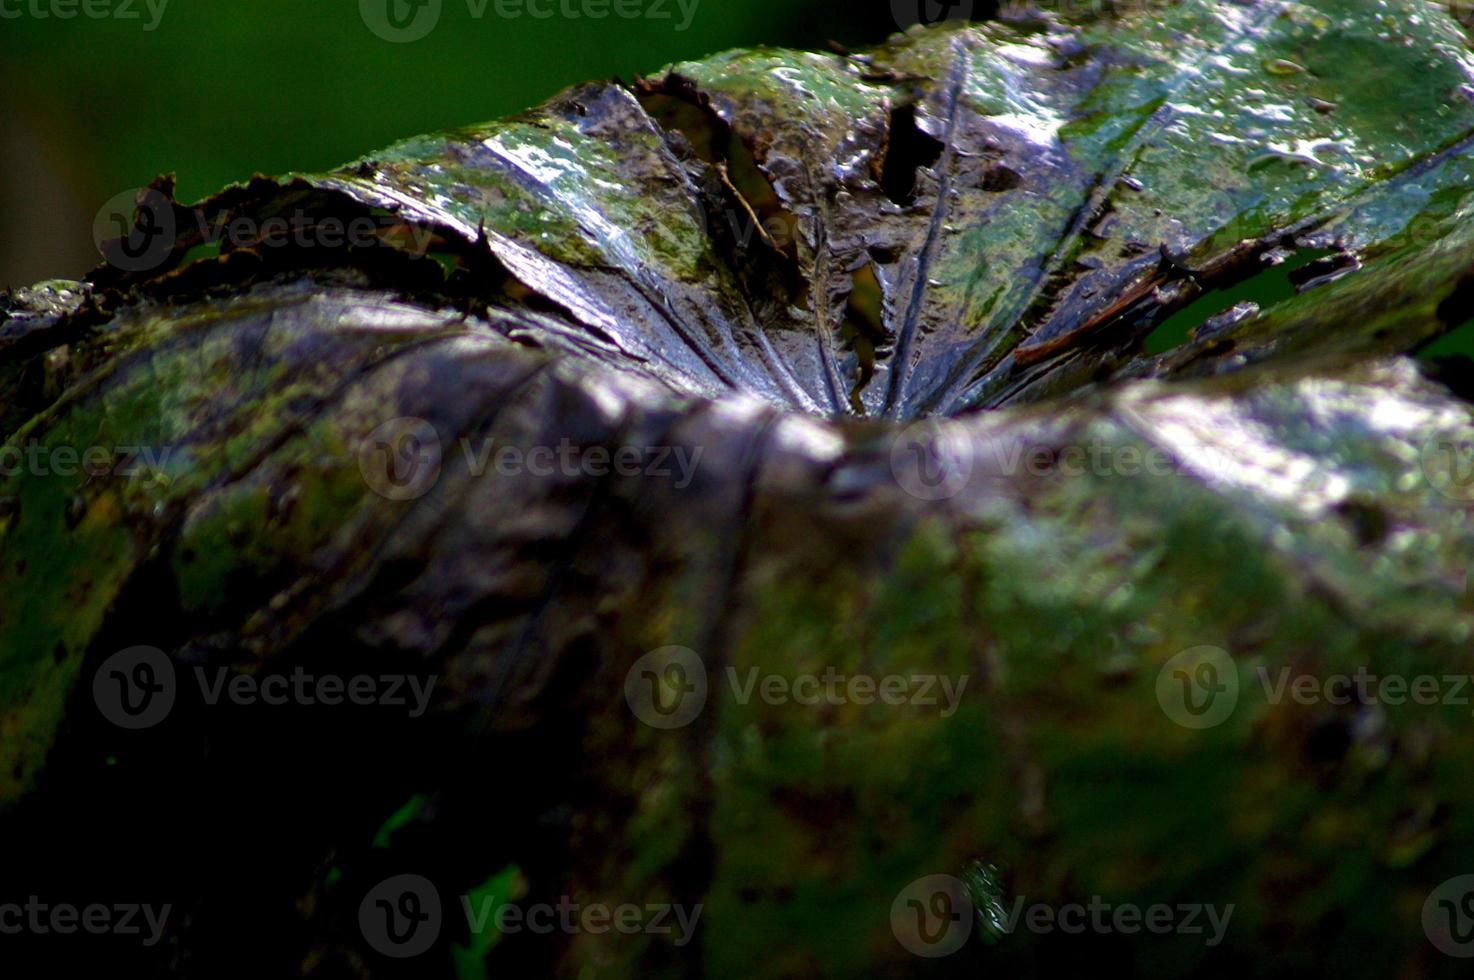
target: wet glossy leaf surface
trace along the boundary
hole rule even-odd
[[[1374,672],[1408,677],[1470,674],[1471,411],[1403,355],[1469,319],[1474,59],[1461,25],[1435,4],[1339,0],[1309,5],[1264,0],[918,31],[857,55],[732,52],[630,84],[588,84],[516,119],[408,141],[327,175],[254,180],[190,210],[155,186],[176,235],[158,266],[21,290],[0,305],[0,403],[8,453],[131,446],[133,466],[92,473],[8,466],[0,485],[0,828],[39,845],[17,859],[12,880],[93,891],[138,881],[181,910],[166,945],[125,954],[178,975],[405,975],[866,976],[951,971],[1049,977],[1112,957],[1145,976],[1460,975],[1424,936],[1419,912],[1432,889],[1474,861],[1468,706],[1274,701],[1260,678]],[[591,934],[468,936],[457,922],[423,959],[396,962],[368,948],[356,910],[378,880],[410,871],[455,894],[703,907],[697,940]],[[188,678],[223,666],[247,675],[405,673],[436,678],[428,711],[265,712],[204,704]],[[1226,937],[997,932],[1013,900],[1235,905]],[[910,883],[936,873],[971,882],[990,937],[941,962],[908,953],[891,908]],[[182,680],[175,713],[149,731],[120,730],[99,713],[92,685],[110,655],[140,643],[161,649]],[[708,680],[704,710],[680,728],[643,724],[625,695],[643,657],[676,646]],[[825,675],[938,678],[933,704],[781,703],[740,693],[749,676],[793,684]],[[1217,647],[1238,687],[1232,712],[1202,727],[1163,700],[1177,657]],[[285,246],[211,232],[283,216],[374,225],[371,243]],[[411,425],[430,477],[385,468],[376,448]],[[571,454],[577,465],[497,467],[496,448]],[[627,472],[588,466],[623,449],[664,455]],[[244,920],[264,939],[244,949],[219,937]]]

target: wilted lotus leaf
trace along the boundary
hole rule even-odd
[[[1111,956],[1150,976],[1264,973],[1455,976],[1462,921],[1446,880],[1474,869],[1469,708],[1452,683],[1471,672],[1466,572],[1474,541],[1468,405],[1405,356],[1474,313],[1474,53],[1449,9],[1415,1],[1183,2],[1030,10],[1006,22],[914,30],[866,53],[732,52],[630,83],[586,84],[505,122],[411,140],[326,175],[259,178],[188,208],[158,181],[93,276],[14,292],[0,306],[0,731],[0,792],[16,887],[172,903],[167,941],[99,958],[192,976],[893,975],[943,968],[1048,977]],[[499,927],[478,911],[502,902],[640,909],[637,929]],[[390,888],[407,873],[439,896],[435,938],[413,951],[374,923]],[[1061,930],[1018,915],[1090,904],[1171,912],[1171,928]],[[1333,683],[1358,676],[1437,681],[1433,699]],[[324,704],[323,679],[364,680],[365,703]]]

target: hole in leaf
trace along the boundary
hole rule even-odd
[[[892,245],[872,244],[867,247],[867,252],[874,262],[881,265],[889,265],[895,262],[899,257],[899,250]]]
[[[752,209],[760,223],[763,235],[776,249],[791,258],[796,255],[797,219],[783,207],[777,192],[760,169],[752,152],[741,139],[733,139],[726,170],[732,185]],[[751,220],[751,216],[743,215],[744,219]]]
[[[1451,328],[1418,348],[1414,353],[1425,368],[1425,373],[1444,385],[1465,401],[1474,402],[1474,275],[1461,281],[1452,293],[1439,304],[1437,315],[1442,322]]]
[[[220,258],[222,247],[220,241],[216,240],[201,243],[188,249],[179,261],[181,267],[199,261]]]
[[[880,179],[881,188],[888,198],[896,204],[905,205],[914,201],[918,167],[933,165],[940,157],[944,147],[942,142],[921,131],[917,125],[914,105],[895,108],[891,113]]]
[[[1373,499],[1354,496],[1336,505],[1335,511],[1348,525],[1361,548],[1377,544],[1384,540],[1388,532],[1390,520],[1385,510]]]
[[[855,383],[849,394],[850,406],[859,414],[864,414],[865,410],[860,396],[873,378],[877,360],[889,355],[889,346],[893,339],[884,327],[883,318],[884,294],[880,283],[872,265],[866,264],[852,273],[851,288],[845,312],[838,328],[838,334],[843,349],[852,352],[856,358]]]
[[[1313,764],[1324,765],[1332,765],[1342,762],[1354,742],[1350,726],[1343,718],[1331,717],[1317,723],[1308,734],[1304,748],[1306,760]]]
[[[1308,264],[1291,272],[1291,280],[1298,292],[1306,292],[1339,279],[1361,268],[1360,260],[1354,254],[1339,252],[1331,255],[1316,259]]]
[[[732,189],[746,204],[716,217],[730,225],[737,240],[744,243],[755,239],[769,243],[774,249],[790,259],[796,258],[797,220],[784,206],[776,190],[762,170],[752,150],[710,106],[689,80],[673,75],[663,81],[643,83],[638,98],[647,113],[668,133],[678,133],[696,158],[711,166],[721,166]]]
[[[1295,273],[1317,261],[1338,253],[1332,249],[1308,249],[1294,255],[1283,263],[1269,268],[1227,287],[1209,290],[1197,299],[1159,324],[1144,340],[1145,353],[1156,355],[1164,353],[1188,341],[1196,330],[1217,315],[1230,312],[1239,304],[1252,303],[1265,310],[1297,294]]]
[[[1467,326],[1474,318],[1474,275],[1469,275],[1461,280],[1450,295],[1441,301],[1436,311],[1438,317],[1447,327],[1456,328]]]
[[[995,165],[986,172],[982,184],[983,190],[996,193],[1015,189],[1023,183],[1023,178],[1015,171],[1003,165]]]
[[[1461,356],[1474,359],[1474,317],[1452,330],[1441,334],[1417,351],[1417,355],[1424,360],[1433,361]]]
[[[668,133],[678,133],[693,155],[707,164],[713,164],[725,158],[727,145],[731,138],[730,127],[706,106],[698,104],[694,88],[683,97],[665,93],[658,83],[651,83],[654,87],[639,94],[638,99],[648,115]],[[663,84],[668,88],[680,84],[674,80],[668,80]]]

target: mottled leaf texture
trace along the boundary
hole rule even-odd
[[[0,899],[170,905],[160,941],[33,935],[14,940],[62,965],[179,977],[669,977],[1068,976],[1106,964],[1145,977],[1462,977],[1472,922],[1451,879],[1474,872],[1474,720],[1469,703],[1474,422],[1456,372],[1407,357],[1474,314],[1474,62],[1459,5],[1403,0],[1160,2],[1013,7],[1000,22],[915,29],[863,53],[739,50],[628,82],[583,84],[514,119],[408,141],[328,174],[253,180],[186,208],[164,178],[140,194],[135,229],[86,280],[47,282],[0,298],[0,821],[7,847]],[[300,675],[434,680],[423,714],[381,703],[262,705],[209,696],[217,675],[252,683]],[[417,874],[439,894],[438,938],[411,956],[373,929],[378,887]],[[478,901],[638,909],[640,927],[499,928]],[[150,680],[173,699],[165,717],[134,725],[104,707],[114,686]],[[1315,686],[1356,674],[1436,682],[1433,699]],[[681,701],[704,675],[700,712],[653,719],[636,695],[647,680]],[[145,675],[116,658],[137,646],[161,651]],[[814,697],[809,678],[869,683]],[[1336,697],[1292,696],[1297,678]]]

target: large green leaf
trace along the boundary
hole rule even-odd
[[[1469,675],[1470,438],[1468,406],[1403,356],[1470,316],[1474,60],[1457,19],[1423,2],[1185,2],[917,30],[863,54],[738,51],[632,83],[583,85],[520,118],[408,141],[327,175],[259,178],[191,208],[174,203],[167,180],[141,194],[133,231],[85,283],[50,282],[5,298],[0,345],[5,451],[39,458],[0,475],[0,827],[35,844],[12,878],[107,892],[132,883],[182,910],[167,945],[127,954],[181,974],[441,975],[452,968],[644,975],[860,976],[951,969],[1045,975],[1115,956],[1145,975],[1458,974],[1421,918],[1439,883],[1474,869],[1468,706],[1377,701],[1305,705],[1270,691],[1276,677]],[[437,680],[427,714],[252,710],[204,704],[190,678],[221,666],[249,675],[411,672]],[[519,891],[531,901],[702,907],[694,943],[652,933],[468,936],[454,897]],[[996,932],[1018,896],[1056,906],[1099,898],[1114,905],[1235,906],[1221,944],[1195,934]],[[359,929],[358,907],[379,879],[408,872],[434,880],[447,910],[441,942],[417,960],[384,958]],[[94,680],[116,652],[157,646],[179,676],[178,706],[143,732],[114,727],[94,703]],[[970,885],[972,943],[943,960],[908,952],[911,883],[939,873]],[[946,704],[799,703],[742,692],[825,677],[932,677]],[[636,693],[653,655],[656,678],[706,677],[704,711],[676,728],[647,724]],[[109,473],[58,472],[58,454],[87,447],[147,447],[147,465]],[[1205,724],[1173,695],[1178,679],[1234,679],[1232,711]],[[429,470],[390,477],[410,435]],[[245,951],[220,936],[240,919],[262,936]],[[620,448],[639,452],[639,467],[611,469]],[[374,231],[342,246],[343,225]]]

